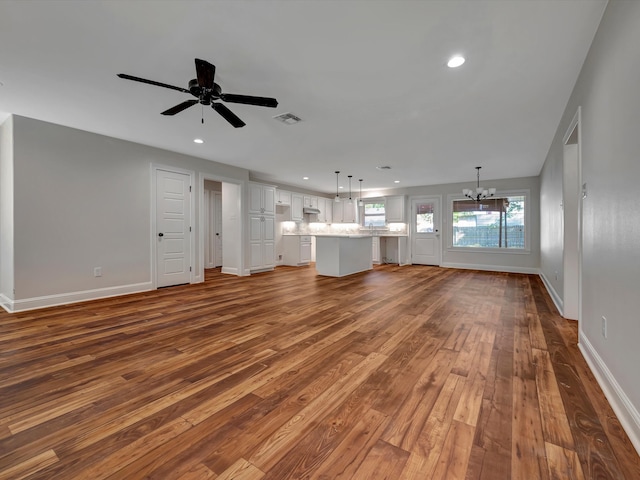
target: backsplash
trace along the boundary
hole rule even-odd
[[[338,223],[334,224],[285,221],[281,223],[281,233],[285,235],[297,234],[302,235],[337,234],[353,234],[370,233],[373,235],[388,234],[407,235],[407,225],[403,223],[394,223],[390,224],[385,228],[373,228],[363,227],[358,224],[342,224]]]

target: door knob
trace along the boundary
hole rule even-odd
[[[165,235],[162,233],[163,232],[159,233],[158,234],[159,237],[163,237]]]
[[[217,233],[214,235],[218,236],[221,234]]]

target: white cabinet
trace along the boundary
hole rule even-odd
[[[405,195],[397,195],[395,196],[389,196],[385,197],[385,221],[388,223],[402,223],[406,222],[405,207]]]
[[[303,197],[301,194],[293,193],[291,195],[291,221],[303,221]]]
[[[381,262],[380,249],[380,237],[372,237],[372,263],[375,264],[380,264]]]
[[[350,204],[347,199],[345,199],[338,203],[334,203],[333,212],[333,223],[358,223],[357,218],[357,201],[353,200]]]
[[[326,223],[332,223],[333,221],[333,207],[334,203],[333,199],[325,198],[325,210],[324,214]]]
[[[333,219],[333,201],[334,200],[322,197],[318,197],[318,209],[320,210],[320,214],[318,214],[318,222],[325,223],[332,223]]]
[[[304,195],[303,197],[304,207],[307,208],[318,208],[318,198],[319,197],[315,196]]]
[[[249,220],[250,261],[250,271],[258,271],[275,268],[275,217],[268,215],[250,215]]]
[[[273,186],[249,182],[248,186],[249,192],[249,214],[258,214],[275,215],[275,196],[276,190]]]
[[[273,186],[250,182],[248,183],[249,217],[249,233],[250,271],[261,271],[275,268],[275,218],[276,190]]]
[[[291,205],[291,192],[281,190],[277,190],[277,205]]]
[[[318,215],[318,222],[323,223],[331,223],[333,220],[333,200],[326,198],[322,197],[318,197],[318,209],[320,212]]]
[[[311,236],[307,235],[283,235],[284,251],[284,255],[283,260],[285,265],[295,266],[308,265],[311,260]]]

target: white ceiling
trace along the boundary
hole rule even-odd
[[[150,1],[24,1],[0,0],[0,110],[171,150],[249,169],[255,177],[324,192],[335,192],[335,170],[340,170],[343,186],[348,174],[364,179],[363,190],[475,181],[475,166],[482,166],[481,180],[538,175],[564,109],[606,5],[606,0],[418,0]],[[117,78],[119,72],[186,88],[189,80],[195,77],[194,57],[216,64],[216,80],[224,92],[274,97],[280,102],[276,109],[227,103],[228,107],[248,124],[236,130],[209,107],[203,112],[197,105],[171,118],[159,113],[191,97],[184,93]],[[274,115],[290,111],[304,120],[291,126],[273,120]],[[446,59],[459,52],[468,59],[458,70],[446,67]],[[202,146],[191,142],[196,136],[206,140]],[[375,169],[383,164],[393,168],[387,172]]]

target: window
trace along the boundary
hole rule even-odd
[[[501,198],[490,198],[477,202],[473,200],[453,200],[452,205],[452,247],[503,249],[526,249],[525,220],[526,194],[505,196]]]
[[[363,217],[363,226],[368,227],[385,227],[385,206],[384,199],[366,200],[364,200]]]
[[[428,202],[424,203],[419,203],[416,205],[417,209],[416,214],[416,233],[429,233],[434,232],[434,206],[433,202]]]

